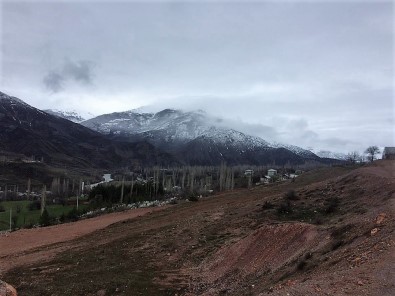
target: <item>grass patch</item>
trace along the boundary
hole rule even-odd
[[[13,221],[13,228],[26,228],[30,227],[39,223],[41,211],[37,210],[29,211],[29,204],[33,201],[4,201],[0,203],[3,207],[5,211],[0,213],[0,231],[9,229],[10,213],[10,209],[12,209]],[[56,218],[60,218],[62,215],[66,216],[73,210],[74,206],[68,205],[47,205],[46,208],[50,217]],[[87,206],[83,205],[80,205],[80,209],[83,209]]]

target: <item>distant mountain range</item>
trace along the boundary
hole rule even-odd
[[[66,112],[50,110],[42,111],[31,106],[19,99],[0,92],[0,150],[33,155],[42,156],[52,163],[85,166],[110,167],[130,165],[218,165],[224,162],[230,165],[269,165],[302,164],[306,162],[327,163],[334,160],[322,158],[310,151],[296,146],[274,143],[219,125],[220,119],[208,116],[204,111],[186,112],[179,110],[167,109],[154,113],[145,113],[134,110],[101,115],[84,121],[82,116],[75,112]]]
[[[332,159],[345,160],[347,159],[347,155],[343,153],[336,153],[329,151],[323,150],[321,150],[315,153],[315,154],[320,157],[323,158],[328,158]]]
[[[45,112],[31,106],[19,99],[0,92],[0,151],[9,151],[39,158],[43,157],[45,162],[56,166],[109,168],[132,165],[170,165],[178,163],[171,155],[165,153],[146,142],[123,142],[112,140],[106,136],[83,126]]]
[[[165,151],[174,155],[183,162],[194,165],[219,164],[224,161],[229,164],[275,164],[282,165],[287,163],[300,164],[308,160],[320,162],[323,160],[310,151],[296,146],[269,142],[260,138],[245,134],[230,128],[217,126],[221,119],[209,117],[204,111],[186,112],[180,110],[166,109],[156,113],[142,113],[135,111],[118,112],[99,116],[83,122],[81,124],[94,130],[110,136],[114,139],[133,142],[145,140]]]

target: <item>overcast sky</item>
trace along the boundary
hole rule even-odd
[[[343,1],[339,2],[257,1],[170,2],[98,1],[14,1],[0,0],[1,35],[0,74],[0,90],[17,97],[38,108],[76,109],[84,113],[100,114],[128,110],[148,105],[158,108],[202,109],[213,115],[226,118],[238,129],[263,138],[268,141],[277,141],[322,150],[345,152],[356,150],[362,152],[368,145],[395,146],[394,67],[394,1]]]

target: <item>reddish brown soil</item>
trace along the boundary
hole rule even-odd
[[[21,295],[119,295],[395,295],[394,255],[395,251],[395,161],[378,161],[370,165],[358,168],[328,168],[305,173],[293,183],[288,182],[247,190],[240,190],[203,199],[198,202],[183,203],[137,218],[123,221],[67,242],[46,242],[38,249],[36,237],[32,234],[31,245],[25,250],[10,251],[1,257],[2,263],[16,264],[16,268],[4,272],[4,280],[16,287]],[[281,214],[277,211],[284,202],[284,193],[293,188],[299,198],[288,202],[292,211]],[[48,259],[47,254],[56,254]]]
[[[88,234],[97,230],[102,229],[112,224],[120,221],[134,218],[163,209],[165,207],[158,207],[156,208],[142,208],[130,210],[123,212],[113,213],[75,222],[46,227],[44,228],[24,229],[9,233],[0,236],[0,276],[10,268],[24,264],[51,258],[57,253],[70,247],[64,244],[63,245],[48,247],[57,243],[66,242]]]
[[[198,273],[202,275],[202,280],[208,283],[213,283],[219,279],[226,277],[235,270],[239,270],[236,276],[232,278],[232,284],[240,285],[245,277],[258,273],[273,273],[286,264],[291,262],[298,258],[306,252],[311,250],[320,244],[320,240],[325,240],[323,233],[319,234],[315,226],[299,223],[283,223],[285,224],[263,226],[246,237],[234,243],[221,247],[212,257],[208,258],[202,263]],[[227,283],[215,285],[215,290],[222,289],[226,289]],[[213,289],[207,293],[212,293]]]

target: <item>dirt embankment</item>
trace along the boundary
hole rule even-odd
[[[61,245],[48,248],[48,246],[63,242],[67,242],[104,228],[114,223],[125,220],[134,218],[163,209],[164,207],[156,208],[142,208],[130,210],[123,212],[113,213],[75,222],[51,226],[43,228],[23,229],[13,232],[4,234],[0,236],[0,276],[9,269],[20,265],[51,258],[57,253],[65,250],[71,246],[65,245]]]
[[[306,267],[274,285],[272,289],[256,294],[261,295],[378,295],[395,295],[395,270],[393,266],[395,259],[395,161],[378,161],[372,164],[355,170],[347,174],[329,180],[323,184],[312,184],[302,190],[311,198],[318,196],[337,196],[339,201],[339,209],[325,225],[321,226],[327,229],[332,241],[326,248],[318,249],[318,252],[313,252],[312,257],[303,261]]]
[[[21,295],[96,295],[104,291],[105,295],[324,295],[395,295],[395,272],[393,266],[395,250],[395,180],[393,176],[395,161],[378,161],[371,165],[358,168],[329,168],[305,173],[294,182],[274,184],[270,186],[232,192],[201,200],[195,203],[184,203],[134,219],[126,220],[67,242],[57,241],[51,245],[49,240],[38,247],[33,240],[25,250],[9,251],[0,258],[9,264],[4,279],[16,287]],[[296,194],[291,198],[286,199],[284,194],[292,189]],[[44,258],[48,254],[56,254],[51,258]],[[16,268],[8,269],[15,263]]]
[[[326,239],[319,232],[315,226],[303,223],[284,223],[264,226],[258,229],[244,238],[240,239],[235,243],[223,246],[212,256],[206,259],[201,265],[199,270],[202,280],[208,283],[214,283],[208,293],[209,294],[217,290],[228,291],[229,286],[239,285],[246,277],[257,274],[269,274],[275,272],[283,266],[310,252],[319,246],[321,240]]]
[[[209,280],[217,280],[234,269],[240,269],[243,276],[247,276],[260,270],[265,269],[264,271],[271,272],[276,270],[284,264],[300,256],[305,250],[310,248],[317,243],[317,231],[314,226],[306,224],[294,223],[286,223],[288,224],[272,225],[262,227],[246,237],[233,244],[224,247],[214,254],[214,260],[206,260],[202,271]]]

